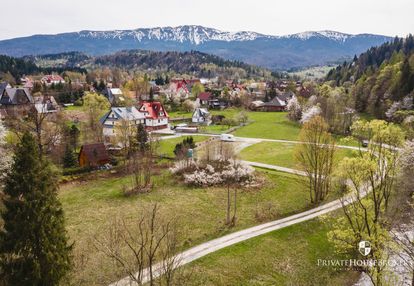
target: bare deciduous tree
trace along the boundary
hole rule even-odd
[[[95,239],[95,247],[113,261],[121,271],[128,276],[128,281],[138,285],[142,285],[146,283],[153,285],[158,277],[166,285],[174,285],[178,274],[177,269],[180,264],[180,258],[176,255],[178,250],[177,227],[175,220],[173,218],[167,219],[161,215],[159,206],[155,204],[148,209],[138,218],[134,219],[131,225],[124,219],[119,219],[114,221],[109,228],[106,234]],[[155,262],[161,260],[159,263]]]

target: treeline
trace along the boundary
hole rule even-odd
[[[56,54],[34,55],[27,56],[23,57],[24,60],[31,61],[35,63],[40,67],[49,68],[78,68],[83,66],[87,64],[91,59],[91,57],[81,52],[73,51],[72,52],[68,52]]]
[[[61,74],[65,72],[87,73],[86,69],[78,67],[63,66],[61,67],[40,67],[33,61],[27,58],[16,58],[3,55],[0,55],[0,81],[6,81],[13,84],[20,83],[21,77],[25,75],[46,74],[56,73]]]
[[[351,92],[355,100],[355,107],[358,112],[367,112],[379,118],[391,117],[386,114],[393,104],[404,101],[406,103],[404,109],[412,109],[412,102],[414,95],[414,37],[410,35],[405,38],[395,38],[392,42],[388,42],[378,47],[371,48],[366,52],[357,57],[355,56],[352,62],[346,62],[329,72],[326,79],[333,82],[337,86],[343,86],[347,87],[352,86]]]
[[[247,64],[243,62],[226,60],[217,56],[199,52],[198,51],[180,52],[166,51],[168,52],[160,52],[141,50],[125,50],[113,54],[94,57],[78,52],[71,52],[56,54],[23,57],[27,60],[34,61],[39,67],[66,68],[75,68],[84,67],[89,69],[106,68],[117,68],[126,71],[143,71],[147,72],[150,70],[167,73],[172,72],[178,74],[188,74],[194,76],[210,78],[220,76],[231,78],[256,78],[271,77],[271,72],[267,69]]]
[[[41,72],[38,66],[32,62],[17,58],[15,58],[3,55],[0,55],[0,79],[2,78],[11,80],[19,80],[21,76],[27,74],[31,74]]]
[[[154,69],[162,71],[173,71],[180,74],[189,73],[196,74],[199,76],[208,77],[219,76],[219,69],[242,69],[247,75],[256,76],[262,76],[265,69],[247,64],[239,61],[233,61],[225,60],[217,56],[196,51],[184,52],[159,52],[136,50],[128,50],[109,55],[101,56],[94,59],[94,64],[101,66],[115,66],[120,68],[145,70],[150,69]]]

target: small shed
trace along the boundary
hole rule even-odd
[[[78,156],[79,164],[80,167],[97,167],[102,166],[108,163],[110,163],[110,158],[106,148],[104,144],[102,143],[93,143],[95,144],[90,144],[84,145],[82,146]]]

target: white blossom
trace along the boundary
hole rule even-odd
[[[405,145],[405,146],[401,152],[400,157],[400,164],[402,169],[404,173],[410,174],[408,173],[414,174],[414,141],[407,141]]]
[[[229,183],[243,185],[254,185],[254,168],[240,161],[231,159],[229,160],[217,160],[215,165],[219,166],[219,169],[210,164],[202,165],[202,162],[193,162],[193,166],[187,167],[186,162],[180,161],[176,162],[174,166],[169,170],[175,174],[183,174],[185,184],[203,187],[223,185]]]
[[[0,168],[0,186],[1,186],[8,169],[11,163],[11,156],[5,146],[5,139],[7,131],[2,122],[0,118]]]
[[[307,122],[315,116],[316,116],[320,115],[322,111],[320,107],[316,105],[309,108],[303,112],[302,117],[300,121],[303,124]]]
[[[289,100],[287,105],[288,115],[289,119],[296,121],[298,121],[301,119],[302,115],[302,110],[301,106],[298,101],[296,97],[296,95]]]

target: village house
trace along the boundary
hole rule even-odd
[[[65,83],[65,80],[59,75],[53,74],[51,75],[46,75],[42,77],[41,82],[46,85],[48,86],[52,85],[63,84]]]
[[[250,104],[249,108],[252,110],[259,110],[264,106],[264,102],[260,100],[254,100],[256,101],[252,101]]]
[[[277,97],[281,100],[287,102],[296,95],[295,94],[295,93],[291,91],[288,91],[282,92],[278,90],[276,90]]]
[[[166,96],[170,99],[176,98],[183,99],[187,99],[190,95],[189,88],[188,90],[187,84],[185,80],[172,80],[169,87],[165,92]]]
[[[145,115],[137,110],[137,108],[133,107],[112,107],[110,111],[102,117],[100,121],[103,127],[103,133],[106,142],[109,138],[117,135],[117,127],[120,128],[123,124],[127,123],[129,127],[136,128],[140,124],[145,124]]]
[[[34,97],[34,111],[38,114],[50,114],[57,113],[60,109],[58,104],[53,96],[37,96],[39,97]]]
[[[103,143],[94,143],[96,144],[91,144],[83,145],[80,150],[78,158],[80,168],[81,167],[97,167],[105,165],[110,163],[110,158],[105,146]]]
[[[206,108],[196,108],[192,116],[192,122],[194,123],[201,124],[210,125],[211,121],[211,115]]]
[[[125,99],[122,90],[119,88],[106,88],[103,93],[106,98],[107,96],[108,101],[112,104],[113,104],[117,102],[121,102],[125,101]]]
[[[283,111],[286,109],[287,103],[279,98],[278,95],[271,100],[272,101],[266,102],[260,107],[261,110],[270,112],[277,111]]]
[[[213,96],[211,92],[201,92],[198,96],[198,98],[197,99],[199,104],[203,106],[207,106],[209,102],[209,100],[213,99]]]
[[[148,131],[150,131],[164,129],[168,128],[169,117],[168,114],[162,104],[159,102],[153,101],[155,102],[143,102],[139,108],[139,112],[145,116],[145,126]]]
[[[33,103],[34,101],[29,89],[23,88],[15,88],[11,87],[8,83],[1,83],[0,86],[0,105],[5,106],[10,106],[27,105]]]

